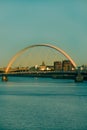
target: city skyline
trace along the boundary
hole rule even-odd
[[[62,49],[70,55],[78,65],[87,64],[86,53],[87,55],[87,15],[86,17],[87,11],[87,1],[85,0],[72,0],[74,1],[66,0],[67,1],[61,0],[45,0],[43,1],[37,0],[37,2],[34,0],[14,0],[7,0],[9,1],[4,0],[0,2],[0,18],[1,16],[0,23],[0,66],[2,67],[7,66],[7,65],[9,61],[17,52],[26,47],[33,44],[42,43],[49,43]]]

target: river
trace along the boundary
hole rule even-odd
[[[80,83],[76,83],[72,80],[63,80],[47,78],[36,78],[20,77],[22,78],[16,77],[9,77],[9,81],[7,82],[2,82],[0,78],[0,130],[87,130],[87,82]]]

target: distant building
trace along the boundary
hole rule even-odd
[[[74,67],[73,67],[72,63],[68,60],[64,60],[62,63],[62,70],[65,71],[69,71],[73,70]]]
[[[54,70],[57,71],[61,71],[62,69],[62,62],[60,61],[55,61],[54,64]]]
[[[46,66],[44,62],[43,61],[41,66],[40,64],[39,70],[43,71],[46,70]]]
[[[54,70],[54,67],[49,65],[45,65],[45,63],[43,61],[42,63],[39,67],[39,70],[42,71],[50,71]]]

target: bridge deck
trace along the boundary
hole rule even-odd
[[[8,74],[4,73],[0,74],[0,76],[6,75],[12,77],[10,76],[19,77],[38,77],[51,78],[58,78],[61,79],[59,78],[66,79],[75,79],[75,78],[78,74],[78,72],[76,71],[65,71],[67,72],[59,71],[31,71],[33,72],[27,71],[29,72],[16,72],[6,73]],[[80,72],[80,73],[84,78],[84,80],[87,80],[87,72]]]

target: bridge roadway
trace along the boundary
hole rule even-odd
[[[2,76],[6,75],[8,77],[36,77],[51,78],[66,79],[75,79],[78,74],[78,71],[65,71],[67,72],[61,71],[28,71],[26,72],[12,72],[5,74],[7,73],[4,73],[0,74],[0,76]],[[84,80],[87,80],[87,71],[81,71],[80,73],[84,78]]]

